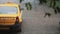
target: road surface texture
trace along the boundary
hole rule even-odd
[[[30,11],[23,11],[23,19],[22,30],[21,34],[60,34],[58,30],[59,26],[59,22],[60,18],[59,14],[55,15],[53,9],[48,7],[44,5],[40,5],[39,7],[36,7]],[[44,15],[47,11],[48,12],[52,14],[50,17],[45,17],[44,19]]]
[[[21,33],[19,32],[14,32],[14,33],[6,31],[0,32],[0,34],[60,34],[58,28],[59,30],[59,24],[60,18],[60,14],[56,14],[55,16],[54,12],[55,11],[51,8],[45,5],[41,5],[37,6],[39,5],[34,6],[33,4],[33,9],[31,10],[23,10],[22,15],[23,19],[22,28],[22,32]],[[46,16],[48,17],[44,17],[44,16],[46,12],[52,13],[51,14],[51,16],[50,17]]]

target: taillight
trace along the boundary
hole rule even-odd
[[[17,21],[19,22],[19,17],[17,15],[16,20]]]

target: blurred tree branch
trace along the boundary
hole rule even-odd
[[[45,0],[39,0],[39,4],[47,3],[47,1]]]
[[[23,1],[25,0],[20,0],[20,3]]]

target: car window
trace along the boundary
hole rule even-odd
[[[18,12],[18,11],[17,7],[13,6],[0,6],[0,14],[17,14]]]

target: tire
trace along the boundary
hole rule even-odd
[[[16,32],[21,32],[21,24],[17,24],[16,27],[15,31],[16,29]]]
[[[19,29],[17,30],[15,31],[17,32],[21,32],[23,30]]]
[[[15,25],[11,27],[11,31],[16,32],[21,32],[21,25],[22,24],[19,23],[15,24]]]

